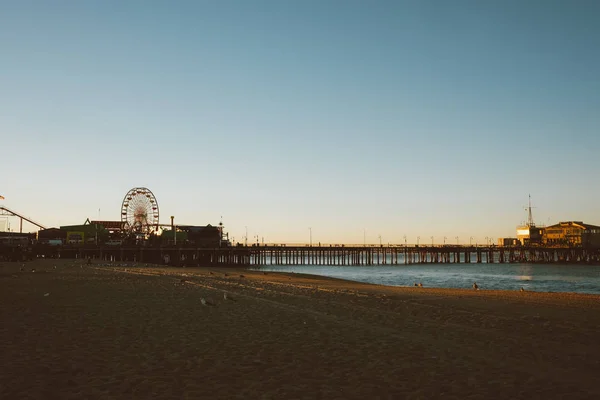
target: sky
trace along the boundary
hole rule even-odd
[[[148,187],[158,200],[162,224],[172,215],[179,224],[217,224],[221,219],[234,241],[254,241],[298,243],[350,243],[412,243],[481,242],[487,237],[515,237],[516,227],[527,219],[526,205],[531,194],[535,222],[547,225],[570,219],[600,225],[600,111],[600,2],[583,0],[411,1],[295,0],[150,1],[104,0],[0,1],[0,196],[0,204],[50,227],[82,223],[87,219],[119,220],[122,200],[132,187]],[[10,218],[12,229],[19,220]]]

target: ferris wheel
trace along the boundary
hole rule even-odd
[[[134,233],[151,233],[158,231],[159,217],[159,210],[157,201],[154,195],[148,188],[138,187],[128,191],[123,200],[121,212],[121,220],[124,230]]]

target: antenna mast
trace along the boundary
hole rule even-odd
[[[530,227],[535,227],[535,224],[533,220],[532,213],[531,199],[531,195],[529,193],[529,202],[527,210],[528,210],[528,221],[527,225]]]

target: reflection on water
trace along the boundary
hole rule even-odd
[[[532,269],[531,265],[527,264],[520,264],[519,267],[519,280],[524,281],[531,281],[533,278],[532,273]]]
[[[370,283],[394,286],[413,286],[414,282],[422,282],[425,287],[470,288],[475,280],[481,289],[518,290],[522,287],[527,290],[550,292],[572,292],[600,294],[600,266],[557,264],[472,264],[424,264],[373,266],[309,266],[305,265],[291,266],[264,266],[256,269],[314,274]]]

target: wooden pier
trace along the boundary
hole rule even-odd
[[[255,245],[217,248],[171,247],[127,247],[111,246],[89,247],[51,246],[35,247],[22,255],[30,258],[39,257],[92,259],[110,261],[120,261],[177,266],[230,266],[251,267],[296,265],[351,266],[474,263],[566,263],[600,264],[600,249],[575,247],[568,248],[548,247],[540,247],[454,246],[347,246],[343,245],[322,247],[316,246],[259,246]],[[14,259],[19,257],[13,248],[11,255]]]

